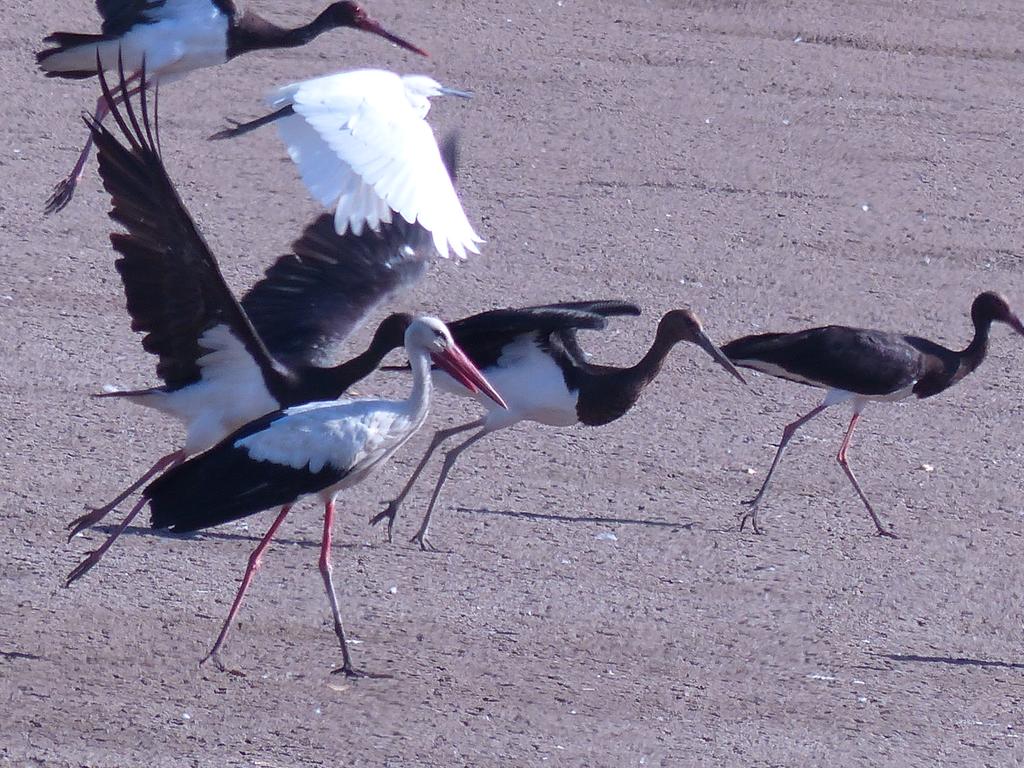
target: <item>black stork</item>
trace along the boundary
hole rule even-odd
[[[142,497],[150,502],[153,527],[190,532],[238,519],[278,506],[283,507],[252,555],[222,630],[208,655],[221,669],[225,668],[218,655],[253,575],[260,565],[261,557],[295,500],[307,495],[318,495],[325,507],[322,544],[319,564],[343,657],[342,673],[359,677],[352,664],[332,579],[331,536],[337,493],[362,481],[387,460],[422,426],[429,409],[432,387],[430,371],[432,361],[470,391],[477,392],[502,408],[502,399],[459,348],[442,322],[433,318],[418,318],[409,325],[404,338],[413,373],[412,391],[406,400],[363,399],[305,404],[268,414],[230,435],[213,448],[164,473],[145,489]]]
[[[592,364],[580,347],[575,333],[580,329],[605,329],[608,316],[640,314],[637,305],[621,301],[585,301],[485,312],[451,323],[450,328],[461,346],[503,397],[508,407],[500,410],[481,399],[488,412],[478,420],[436,432],[428,449],[400,494],[380,513],[370,520],[373,525],[387,519],[388,539],[398,510],[437,447],[456,434],[477,429],[473,435],[447,452],[422,524],[413,539],[423,549],[429,549],[428,533],[431,516],[444,483],[459,455],[486,435],[525,420],[560,427],[582,424],[589,426],[605,425],[625,415],[660,371],[670,351],[680,341],[698,345],[742,383],[743,377],[708,337],[696,315],[688,309],[671,310],[660,319],[652,346],[636,365],[624,368]],[[466,391],[441,372],[437,372],[437,386],[444,391],[465,395]]]
[[[993,292],[983,292],[976,297],[971,307],[974,337],[964,350],[951,350],[927,339],[903,334],[835,325],[788,333],[771,333],[746,336],[727,343],[722,349],[735,365],[753,369],[776,377],[827,390],[825,398],[819,406],[787,425],[766,478],[756,496],[745,503],[750,507],[741,518],[740,531],[750,521],[755,534],[761,532],[757,519],[757,511],[786,447],[798,429],[832,405],[851,401],[854,412],[836,458],[869,513],[879,536],[895,537],[892,532],[884,527],[860,486],[847,460],[847,453],[854,429],[865,406],[871,401],[892,402],[915,396],[921,400],[941,393],[975,370],[984,361],[988,348],[990,327],[993,322],[1003,322],[1024,336],[1024,326],[1002,296]]]
[[[334,346],[349,335],[370,312],[422,278],[432,251],[431,234],[418,225],[399,220],[375,233],[337,235],[330,214],[320,215],[293,245],[293,253],[279,258],[239,303],[225,282],[216,261],[176,191],[164,167],[146,105],[147,80],[142,75],[141,116],[128,99],[112,112],[126,143],[96,121],[89,123],[98,148],[100,174],[112,201],[111,217],[128,231],[110,235],[119,258],[115,263],[122,279],[133,330],[144,332],[143,347],[158,356],[157,373],[164,385],[146,389],[107,392],[99,396],[124,398],[173,416],[187,425],[185,445],[159,459],[146,473],[111,502],[71,522],[70,537],[101,519],[154,475],[215,444],[226,435],[263,414],[291,405],[335,398],[375,369],[387,353],[401,345],[411,317],[394,313],[379,325],[366,351],[342,365],[321,368]],[[144,505],[140,500],[108,539],[68,575],[69,584],[96,564]]]
[[[132,82],[138,79],[144,61],[151,80],[166,82],[178,79],[197,69],[218,65],[245,53],[258,50],[297,47],[308,43],[321,34],[336,28],[349,27],[376,34],[406,49],[427,56],[423,50],[388,32],[357,3],[347,0],[332,3],[310,23],[294,28],[282,28],[250,11],[240,13],[232,0],[96,0],[96,8],[103,20],[100,34],[56,32],[43,39],[52,46],[37,53],[37,63],[48,77],[82,79],[95,76],[99,68],[114,69],[119,53],[133,73]],[[57,185],[46,206],[47,213],[59,211],[70,202],[91,148],[91,138],[83,149],[71,173]],[[96,105],[94,119],[101,122],[108,112],[106,101],[101,96]]]
[[[446,87],[429,77],[418,75],[399,75],[385,70],[365,69],[334,74],[288,85],[272,92],[268,100],[275,112],[212,135],[213,140],[242,134],[274,122],[310,193],[326,207],[335,209],[335,227],[340,234],[350,228],[358,234],[364,226],[374,229],[397,214],[411,222],[417,221],[432,232],[439,255],[448,256],[450,248],[458,258],[466,258],[466,252],[479,253],[477,243],[483,242],[467,219],[426,118],[432,96],[451,95],[470,97],[469,93]]]

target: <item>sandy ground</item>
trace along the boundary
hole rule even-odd
[[[65,590],[61,579],[105,531],[65,543],[64,526],[88,504],[106,500],[181,437],[176,425],[134,408],[87,397],[107,382],[138,386],[154,381],[152,362],[129,331],[94,166],[69,210],[44,219],[41,205],[85,138],[78,116],[97,96],[93,84],[44,80],[31,58],[45,32],[98,26],[88,1],[16,4],[5,12],[0,63],[6,102],[0,133],[2,249],[0,404],[4,418],[0,592],[0,766],[750,766],[1011,765],[1024,759],[1020,478],[1024,340],[998,327],[984,368],[934,401],[869,408],[850,454],[864,487],[901,538],[880,540],[833,458],[848,414],[840,409],[809,427],[790,453],[764,510],[765,536],[737,533],[738,501],[756,491],[784,423],[817,403],[815,391],[754,375],[746,392],[693,349],[680,349],[632,414],[607,428],[555,430],[527,424],[487,440],[454,472],[440,507],[431,555],[410,546],[428,488],[411,496],[392,546],[365,522],[399,486],[429,438],[424,433],[372,483],[342,496],[335,569],[359,664],[393,678],[350,682],[329,674],[339,659],[316,566],[321,511],[304,502],[267,556],[224,655],[243,677],[201,666],[267,515],[185,539],[133,529],[87,578]],[[959,347],[969,338],[968,304],[980,289],[1001,289],[1024,311],[1020,249],[1022,27],[1017,3],[741,2],[373,2],[372,13],[434,54],[425,62],[355,32],[331,33],[304,50],[249,56],[166,89],[161,101],[166,163],[234,285],[243,289],[316,211],[271,130],[232,143],[204,141],[227,118],[261,114],[260,96],[273,85],[361,64],[424,72],[477,93],[474,101],[439,100],[430,116],[438,131],[460,126],[464,139],[463,199],[488,242],[485,254],[461,266],[442,262],[404,306],[454,317],[494,306],[588,297],[637,299],[646,313],[583,339],[598,360],[624,364],[640,357],[663,310],[686,305],[700,311],[713,338],[834,321],[910,331]],[[282,23],[311,17],[317,3],[251,3]],[[431,423],[443,426],[472,416],[459,401],[438,400]],[[378,375],[363,391],[400,392],[400,384]]]

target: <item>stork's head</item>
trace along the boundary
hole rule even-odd
[[[707,336],[697,315],[688,309],[671,310],[663,316],[658,326],[657,335],[663,342],[673,344],[680,342],[687,342],[695,344],[705,350],[714,360],[742,383],[746,383],[742,376],[723,352]]]
[[[430,104],[429,99],[437,96],[446,95],[457,96],[463,98],[472,98],[472,93],[444,86],[429,76],[421,75],[408,75],[401,77],[411,106],[418,112],[420,117],[424,117],[429,110]]]
[[[978,295],[974,301],[971,310],[972,320],[976,327],[989,324],[995,320],[1009,325],[1020,334],[1024,336],[1024,325],[1010,307],[1005,297],[996,292],[988,291]]]
[[[481,392],[503,408],[508,408],[500,394],[494,389],[469,358],[457,345],[448,329],[442,321],[432,317],[418,317],[409,326],[405,334],[405,344],[410,360],[420,355],[427,354],[432,362],[447,373],[471,392]]]
[[[391,33],[384,29],[380,23],[370,17],[359,4],[350,0],[342,0],[338,2],[334,2],[323,11],[318,19],[327,28],[337,28],[346,27],[358,29],[380,36],[405,49],[424,56],[429,56],[426,51]]]

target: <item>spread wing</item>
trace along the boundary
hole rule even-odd
[[[501,309],[484,312],[452,322],[448,326],[458,344],[479,367],[486,367],[497,362],[503,350],[522,336],[537,335],[543,338],[556,334],[563,339],[567,335],[574,339],[575,331],[582,329],[600,330],[606,327],[608,315],[638,315],[640,311],[636,305],[618,301],[573,302],[535,306],[515,309]]]
[[[307,227],[301,238],[292,245],[294,253],[281,257],[241,300],[242,306],[261,338],[275,358],[291,365],[327,363],[330,359],[332,347],[352,333],[373,311],[416,283],[424,274],[431,254],[432,240],[429,232],[419,225],[400,219],[381,227],[380,233],[368,230],[359,235],[349,232],[337,235],[331,214],[323,214]]]
[[[276,121],[290,155],[314,197],[326,206],[335,206],[335,225],[340,233],[349,229],[358,234],[366,226],[373,228],[392,220],[392,210],[409,222],[418,222],[431,233],[438,253],[447,257],[450,248],[462,259],[467,251],[478,252],[477,243],[482,242],[468,220],[444,166],[432,129],[410,103],[402,80],[392,73],[372,70],[358,70],[282,87],[270,101],[275,108],[291,105],[294,112]]]
[[[124,144],[109,130],[94,121],[88,122],[97,146],[100,176],[111,197],[110,217],[124,227],[127,232],[111,234],[111,242],[120,256],[114,264],[121,276],[133,330],[144,332],[143,348],[158,357],[157,374],[172,389],[185,386],[202,378],[200,359],[209,351],[200,342],[204,334],[222,325],[255,361],[265,376],[274,375],[273,362],[224,280],[216,261],[176,191],[164,167],[146,105],[145,80],[140,97],[141,120],[128,99],[123,106],[124,116],[117,107],[112,112],[124,140]],[[101,84],[106,98],[111,99],[108,85],[101,74]]]
[[[96,0],[96,8],[103,20],[102,29],[103,36],[118,37],[135,25],[151,23],[162,20],[176,18],[201,18],[204,14],[209,15],[215,9],[229,16],[235,14],[235,7],[232,0]]]

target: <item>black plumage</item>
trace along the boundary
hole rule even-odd
[[[160,156],[156,115],[151,122],[147,104],[147,84],[144,72],[140,80],[139,112],[129,100],[112,111],[124,143],[96,120],[87,120],[99,150],[100,174],[111,199],[111,217],[127,231],[111,234],[133,329],[144,333],[143,348],[158,357],[157,372],[164,385],[147,389],[104,392],[103,397],[124,397],[181,419],[189,430],[183,447],[158,459],[144,475],[108,503],[76,518],[69,524],[70,536],[98,522],[154,475],[213,444],[226,433],[277,408],[340,397],[353,384],[371,373],[390,351],[402,345],[411,317],[396,313],[382,320],[365,352],[336,366],[320,367],[327,347],[351,333],[367,313],[421,276],[433,251],[432,239],[420,226],[401,220],[382,226],[380,232],[337,235],[327,213],[314,220],[295,244],[294,253],[280,258],[239,304],[226,283],[214,257],[171,182]],[[75,579],[91,568],[141,508],[140,501],[100,549],[94,551],[72,574]],[[102,74],[99,83],[111,105],[117,102]],[[119,97],[127,88],[122,70]]]
[[[146,487],[142,496],[150,501],[151,525],[154,529],[169,528],[175,532],[193,531],[240,519],[267,509],[291,503],[297,498],[318,492],[342,480],[351,471],[327,464],[315,473],[307,466],[296,468],[270,461],[253,461],[248,449],[234,445],[240,440],[262,431],[287,414],[277,411],[251,422],[227,437],[216,447],[169,470]]]
[[[975,336],[963,350],[954,350],[917,336],[837,325],[824,326],[788,333],[770,333],[747,336],[731,341],[722,347],[723,352],[738,366],[754,369],[780,378],[829,390],[823,403],[786,427],[771,466],[757,495],[748,502],[751,508],[741,517],[741,530],[748,519],[758,533],[757,510],[788,443],[797,430],[831,405],[851,401],[855,410],[836,458],[871,516],[879,535],[893,536],[883,525],[849,466],[846,454],[861,411],[870,400],[894,400],[912,396],[926,398],[941,393],[978,368],[987,355],[990,330],[993,322],[1003,322],[1024,336],[1024,326],[1000,294],[984,291],[972,302],[971,313]]]
[[[409,493],[434,451],[449,438],[466,431],[477,430],[447,453],[420,529],[412,539],[425,549],[429,546],[427,538],[432,512],[446,478],[460,453],[489,433],[526,420],[562,427],[580,423],[590,426],[605,425],[623,416],[633,407],[648,384],[658,375],[671,349],[681,341],[694,342],[710,354],[713,359],[742,381],[742,377],[704,332],[697,317],[690,310],[672,310],[661,317],[652,345],[636,365],[625,367],[592,364],[579,345],[576,334],[580,329],[604,329],[608,316],[640,314],[637,305],[622,301],[583,301],[486,312],[450,324],[454,337],[474,362],[500,390],[508,406],[507,412],[490,409],[486,416],[471,422],[436,432],[430,446],[399,495],[381,512],[370,520],[374,524],[387,520],[389,540],[399,505]]]
[[[542,341],[557,333],[574,338],[577,330],[603,330],[607,325],[607,318],[613,316],[635,316],[640,314],[640,308],[632,303],[621,301],[580,301],[516,308],[508,308],[485,311],[450,323],[449,328],[460,346],[481,369],[495,365],[506,347],[525,335],[536,334]]]

